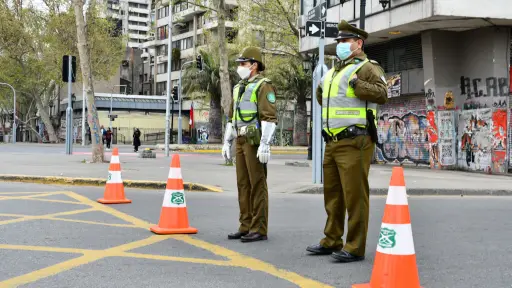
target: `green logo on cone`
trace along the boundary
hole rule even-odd
[[[171,195],[171,203],[177,205],[185,204],[184,203],[184,194],[181,192],[173,192]]]
[[[110,173],[108,173],[108,181],[112,180],[112,174]]]
[[[395,237],[397,233],[396,232],[395,230],[386,228],[381,228],[378,245],[382,248],[392,248],[396,246],[396,241]]]

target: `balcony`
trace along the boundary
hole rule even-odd
[[[149,9],[137,8],[133,7],[129,7],[129,12],[134,12],[139,13],[150,14],[150,10]]]
[[[145,40],[147,37],[147,35],[139,34],[129,33],[129,37],[132,39],[140,39]]]
[[[131,25],[130,25],[128,25],[128,28],[131,30],[145,31],[149,31],[150,29],[150,27],[148,26]]]
[[[168,57],[165,53],[165,55],[158,55],[157,58],[157,63],[161,63],[166,62],[168,61]]]
[[[149,20],[149,16],[146,18],[142,17],[134,16],[129,15],[128,20],[131,21],[143,22],[147,22]]]

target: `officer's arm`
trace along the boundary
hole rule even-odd
[[[276,99],[276,95],[275,90],[271,84],[266,82],[263,82],[260,87],[258,93],[258,106],[260,122],[261,121],[276,123],[278,122],[277,117]]]
[[[384,104],[388,101],[387,92],[387,85],[384,74],[383,70],[376,64],[368,62],[357,72],[358,81],[357,79],[355,89],[355,94],[362,100],[364,100],[379,104]]]
[[[321,107],[322,103],[323,84],[325,77],[325,75],[324,75],[319,82],[316,89],[316,97],[317,101]]]
[[[232,122],[233,115],[234,111],[233,110],[233,106],[234,106],[232,102],[230,106],[230,107],[227,114],[228,117],[227,122]],[[230,101],[233,102],[235,100]]]

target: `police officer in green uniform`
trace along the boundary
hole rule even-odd
[[[339,61],[335,65],[321,80],[317,89],[317,101],[322,107],[322,135],[326,144],[323,166],[324,178],[324,205],[328,216],[324,230],[325,237],[319,243],[307,247],[307,251],[317,254],[330,255],[342,263],[364,260],[369,216],[369,191],[368,176],[377,136],[375,116],[378,104],[387,103],[387,88],[384,71],[376,61],[369,60],[362,49],[368,33],[349,24],[344,20],[339,23],[336,52]],[[345,229],[345,216],[348,212],[348,225],[345,245],[342,239]]]
[[[276,97],[274,88],[270,80],[260,75],[260,71],[264,71],[265,67],[262,61],[262,53],[258,47],[246,47],[236,61],[240,63],[237,71],[241,79],[233,90],[233,104],[231,110],[228,114],[229,119],[226,125],[222,155],[226,160],[231,159],[231,146],[234,139],[236,143],[236,169],[240,215],[239,219],[240,225],[238,231],[228,235],[228,239],[239,239],[243,242],[250,242],[262,240],[267,240],[268,210],[268,190],[266,178],[267,174],[266,166],[270,156],[270,143],[274,134],[277,122]]]

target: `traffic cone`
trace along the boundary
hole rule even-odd
[[[104,194],[104,198],[98,199],[97,202],[104,204],[120,204],[131,203],[132,201],[125,198],[124,186],[121,175],[121,167],[120,165],[118,148],[116,146],[113,150],[109,167],[107,183],[106,184]]]
[[[180,164],[180,159],[178,154],[173,154],[172,159],[163,202],[159,222],[159,224],[150,228],[151,231],[157,234],[194,234],[198,232],[197,229],[189,226],[188,216],[185,197],[184,188]]]
[[[421,288],[419,278],[411,226],[410,216],[406,191],[403,168],[401,167],[394,167],[392,173],[379,239],[370,283],[352,285],[352,288]]]

